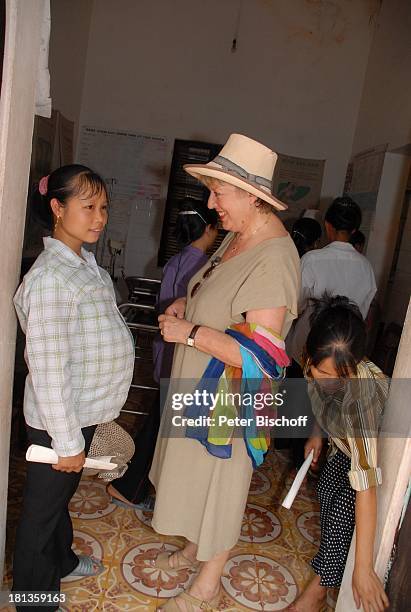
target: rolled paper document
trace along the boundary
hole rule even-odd
[[[315,452],[311,450],[310,454],[309,454],[297,473],[295,478],[287,495],[282,503],[282,506],[288,509],[290,509],[305,477],[310,467]]]
[[[26,453],[26,461],[45,463],[50,464],[54,464],[58,463],[58,455],[53,449],[34,444],[30,445]],[[112,456],[100,456],[102,457],[90,458],[86,458],[84,466],[86,468],[93,468],[91,469],[110,471],[119,467],[116,463],[111,462]]]

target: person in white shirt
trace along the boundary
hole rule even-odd
[[[348,196],[335,198],[325,215],[325,227],[329,243],[325,248],[310,251],[303,256],[301,260],[302,281],[299,305],[299,317],[287,338],[287,353],[296,361],[301,364],[304,345],[310,329],[309,318],[311,311],[309,303],[309,298],[321,298],[325,292],[332,296],[339,295],[347,297],[357,305],[364,319],[366,318],[370,305],[376,293],[377,288],[373,269],[367,258],[358,252],[350,242],[351,235],[359,228],[362,218],[361,211],[358,205]]]
[[[13,299],[21,326],[26,336],[25,357],[29,372],[25,387],[24,412],[29,443],[53,448],[58,456],[58,463],[52,466],[38,463],[28,463],[22,511],[16,536],[13,569],[13,592],[59,592],[61,578],[69,575],[88,576],[100,573],[104,567],[98,560],[86,555],[77,556],[72,549],[73,531],[68,506],[80,480],[82,468],[97,425],[117,418],[121,408],[126,401],[134,367],[134,344],[132,336],[117,308],[112,281],[108,273],[97,265],[93,254],[82,248],[83,243],[96,243],[107,222],[107,192],[103,179],[86,167],[76,164],[59,168],[41,180],[32,202],[34,215],[45,227],[54,228],[53,237],[44,238],[45,248],[25,277]],[[16,606],[18,611],[38,609],[52,611],[58,609],[58,596],[43,607]]]

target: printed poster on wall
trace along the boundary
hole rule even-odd
[[[371,227],[375,211],[379,187],[381,178],[385,155],[388,144],[383,144],[363,151],[354,156],[348,165],[344,189],[344,193],[350,196],[361,207],[363,220],[362,220],[361,231],[368,237]]]
[[[317,209],[319,206],[325,162],[325,160],[311,159],[279,154],[273,179],[273,193],[282,201],[288,205],[289,209],[280,215],[284,219],[294,220],[300,217],[303,211],[307,209]]]
[[[117,276],[125,269],[126,253],[137,242],[141,244],[149,242],[154,231],[153,224],[153,216],[142,204],[149,203],[152,209],[155,204],[159,208],[166,186],[166,167],[167,139],[160,136],[143,134],[127,130],[106,128],[87,125],[82,125],[80,131],[77,157],[78,161],[94,169],[105,179],[109,193],[109,220],[104,235],[100,240],[96,249],[96,258],[99,264],[109,269],[113,276]],[[138,228],[130,220],[136,209],[146,211],[146,214],[140,214]],[[143,230],[143,236],[136,236],[135,233],[139,228]],[[115,265],[112,259],[115,255]]]

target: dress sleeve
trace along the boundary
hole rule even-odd
[[[270,257],[260,257],[249,274],[239,288],[232,302],[231,313],[233,318],[251,310],[285,307],[295,318],[297,314],[297,305],[299,286],[299,271],[292,259],[281,253]]]
[[[348,474],[350,483],[353,489],[357,491],[362,491],[381,484],[382,480],[381,470],[377,465],[377,438],[358,437],[360,438],[348,438],[348,443],[351,453],[351,468]]]
[[[52,439],[52,446],[59,456],[73,456],[84,450],[84,440],[73,398],[71,368],[70,360],[71,356],[70,338],[77,333],[77,308],[73,294],[60,284],[59,280],[47,275],[43,275],[34,281],[29,293],[26,326],[26,357],[34,393],[36,397],[36,405],[45,428]]]

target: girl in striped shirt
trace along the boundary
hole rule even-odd
[[[364,356],[366,336],[365,323],[358,308],[345,297],[324,295],[322,299],[314,300],[314,310],[310,321],[311,327],[305,350],[305,375],[316,424],[311,437],[305,445],[305,458],[313,450],[313,464],[317,464],[325,435],[329,440],[329,449],[326,463],[319,480],[318,491],[320,506],[321,537],[319,550],[311,563],[316,575],[302,595],[286,609],[296,612],[318,612],[324,605],[328,588],[340,587],[354,530],[356,527],[356,541],[355,562],[352,580],[353,595],[358,608],[362,605],[365,612],[381,612],[388,606],[388,600],[381,583],[373,568],[373,554],[377,509],[376,487],[381,483],[381,471],[377,463],[377,443],[378,429],[388,391],[388,382],[380,370]]]

